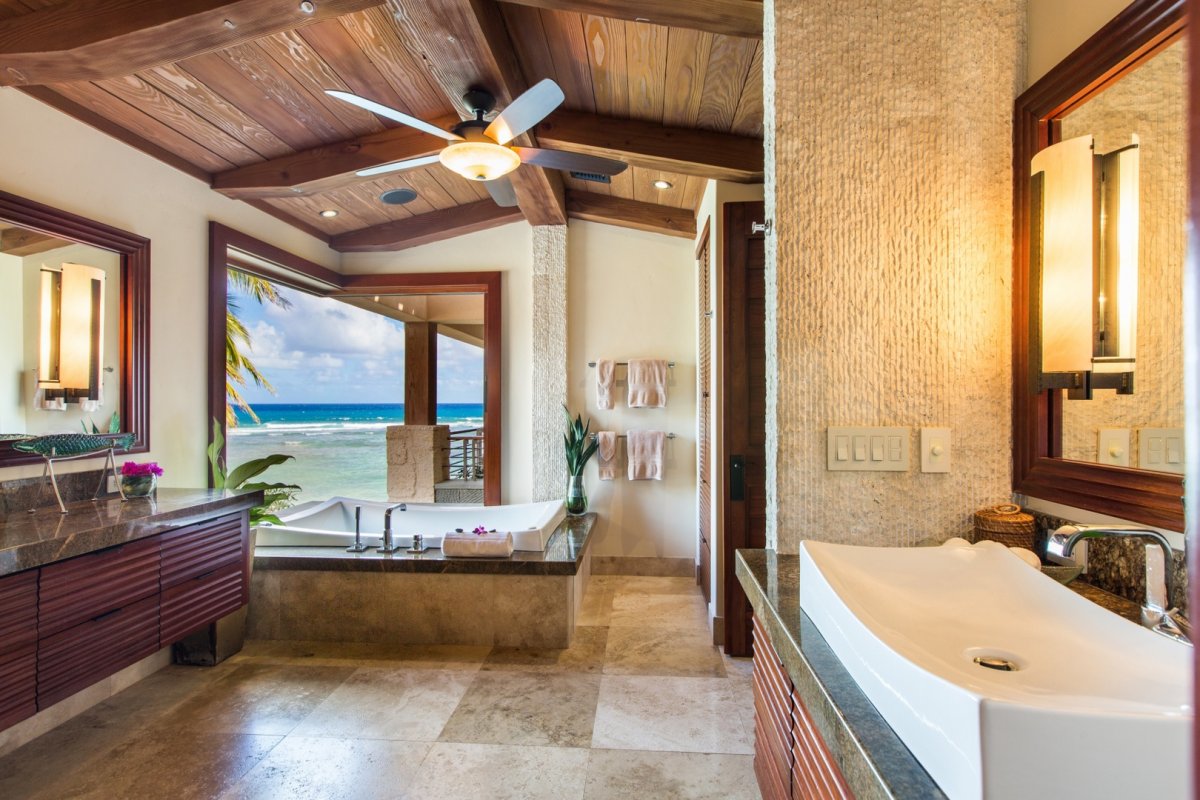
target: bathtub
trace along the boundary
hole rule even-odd
[[[440,548],[443,534],[460,529],[468,532],[481,525],[490,530],[512,533],[516,550],[543,551],[550,537],[566,516],[562,501],[547,502],[493,506],[477,506],[407,503],[405,511],[395,510],[392,515],[392,527],[395,543],[403,548],[411,545],[413,534],[423,534],[425,547]],[[395,503],[335,497],[328,500],[303,503],[279,515],[282,525],[265,525],[257,529],[256,547],[290,546],[346,547],[354,541],[355,507],[361,507],[362,542],[374,547],[381,546],[385,509]]]

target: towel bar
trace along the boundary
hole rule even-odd
[[[613,363],[616,366],[628,366],[628,361],[618,361]],[[668,361],[667,364],[668,368],[671,369],[675,368],[676,364],[674,361]],[[591,361],[587,363],[589,367],[594,368],[597,366],[597,362]]]
[[[675,433],[666,433],[665,438],[669,439],[673,439],[677,438]],[[627,438],[625,434],[619,434],[614,438]],[[592,439],[596,439],[597,434],[595,433],[590,434]]]

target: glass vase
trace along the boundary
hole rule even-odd
[[[147,497],[155,492],[157,484],[157,476],[152,475],[132,476],[121,476],[120,480],[123,493],[126,497]]]
[[[584,480],[582,475],[569,476],[567,487],[565,506],[567,513],[571,515],[581,515],[587,512],[588,501],[584,485]]]

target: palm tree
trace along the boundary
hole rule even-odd
[[[274,394],[274,388],[245,352],[251,347],[250,335],[239,315],[239,307],[236,299],[230,298],[227,302],[226,329],[226,391],[227,395],[226,422],[229,427],[237,426],[236,408],[244,410],[256,423],[260,420],[240,391],[248,385],[248,379]],[[227,269],[228,284],[261,304],[269,302],[283,309],[291,308],[291,302],[280,294],[276,286],[264,278],[234,269]]]

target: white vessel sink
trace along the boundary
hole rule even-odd
[[[870,700],[949,797],[1012,800],[1083,798],[1184,798],[1189,793],[1192,650],[1111,613],[1048,578],[999,544],[956,541],[938,548],[878,548],[808,542],[801,543],[800,604]],[[976,664],[975,658],[1008,660],[1016,670],[1000,671]]]

